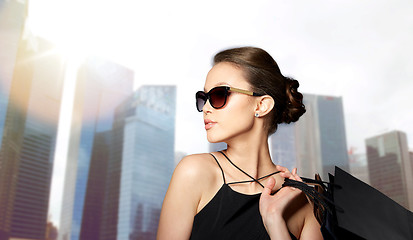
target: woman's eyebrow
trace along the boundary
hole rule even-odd
[[[218,86],[227,86],[231,87],[232,86],[228,83],[226,82],[218,82],[220,83],[216,83],[211,89]],[[204,86],[204,92],[207,92],[205,88]]]

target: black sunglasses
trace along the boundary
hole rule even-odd
[[[249,91],[231,87],[227,86],[219,86],[212,89],[207,93],[203,91],[198,91],[196,94],[196,106],[198,111],[200,112],[204,111],[202,110],[208,99],[210,103],[210,104],[213,108],[218,109],[224,107],[227,101],[228,95],[229,97],[230,92],[236,92],[249,95],[252,96],[263,96],[263,94],[259,94],[254,92]]]

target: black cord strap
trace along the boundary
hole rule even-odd
[[[325,214],[327,210],[330,214],[333,214],[333,207],[339,210],[340,208],[336,205],[327,197],[321,193],[317,192],[314,187],[308,185],[304,182],[294,180],[290,179],[285,179],[284,183],[283,183],[282,187],[287,187],[287,186],[296,188],[301,190],[317,207],[321,209],[322,219],[325,219]],[[317,184],[321,187],[326,188],[322,181],[312,180],[311,179],[311,183]]]
[[[252,179],[252,181],[254,181],[260,185],[260,186],[264,188],[264,187],[258,180],[251,176],[247,173],[234,164],[222,151],[219,151],[220,153],[224,155],[227,160],[235,167],[246,175]]]
[[[253,182],[255,180],[246,180],[244,181],[240,181],[227,183],[228,185],[231,184],[245,183],[249,182]],[[277,171],[272,173],[259,178],[256,180],[260,180],[275,174],[279,173],[281,171]]]

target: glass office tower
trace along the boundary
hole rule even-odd
[[[294,124],[280,124],[275,134],[272,135],[269,142],[270,146],[270,151],[272,159],[275,164],[280,165],[286,167],[291,171],[296,165],[296,147],[295,142],[296,144],[295,133],[295,128]]]
[[[96,185],[87,186],[91,174],[93,179],[97,175],[94,173],[90,173],[93,158],[99,158],[99,154],[104,152],[106,148],[102,147],[106,141],[105,132],[111,131],[114,120],[115,108],[124,100],[133,93],[133,80],[134,76],[133,71],[114,63],[95,57],[90,57],[81,66],[78,72],[74,102],[69,145],[63,197],[62,210],[59,234],[60,239],[68,239],[79,240],[85,207],[86,191],[88,190],[93,191],[103,187]],[[102,159],[101,164],[103,164],[108,160]]]
[[[13,75],[9,91],[0,152],[0,239],[45,239],[49,200],[50,186],[56,140],[57,128],[61,102],[63,79],[65,68],[64,63],[58,54],[53,53],[53,45],[42,39],[33,36],[26,31],[19,43]]]
[[[27,2],[25,1],[11,0],[13,1],[0,0],[0,77],[0,147],[2,140],[3,130],[9,96],[9,93],[15,65],[19,42],[22,37],[24,25],[27,17]]]
[[[175,112],[176,104],[176,86],[142,86],[131,99],[122,106],[124,112],[129,114],[120,114],[124,119],[122,159],[120,170],[120,181],[119,204],[117,230],[117,240],[136,239],[155,239],[162,204],[174,167]]]

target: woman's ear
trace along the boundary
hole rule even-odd
[[[272,97],[268,95],[265,95],[258,98],[256,109],[256,113],[258,113],[259,117],[262,117],[266,115],[271,112],[271,111],[274,107],[275,103],[273,98]]]

